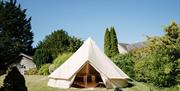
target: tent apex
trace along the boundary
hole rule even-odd
[[[89,37],[88,38],[87,40],[93,40],[91,36]]]

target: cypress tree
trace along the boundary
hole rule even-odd
[[[118,42],[116,34],[114,27],[111,27],[110,30],[110,34],[111,48],[111,57],[112,57],[119,53],[118,48]]]
[[[106,31],[104,37],[104,53],[109,57],[111,57],[111,43],[110,36],[110,32],[108,28],[106,28]]]

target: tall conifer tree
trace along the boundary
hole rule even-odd
[[[0,70],[5,70],[9,64],[9,61],[13,58],[17,56],[21,52],[28,54],[31,54],[32,52],[33,34],[31,30],[31,22],[30,24],[31,18],[27,18],[26,13],[26,9],[22,9],[21,6],[16,4],[16,0],[0,0]]]
[[[110,32],[108,28],[106,28],[106,30],[104,38],[104,53],[109,57],[111,57],[111,43],[110,36]]]
[[[115,29],[116,28],[112,27],[110,29],[110,33],[111,47],[111,57],[112,57],[119,53],[118,48],[118,42],[116,34]]]

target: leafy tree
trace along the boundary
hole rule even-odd
[[[164,29],[165,31],[165,36],[162,38],[164,39],[163,43],[167,43],[169,42],[169,44],[167,46],[168,49],[169,47],[170,51],[171,54],[168,54],[172,57],[174,57],[174,60],[172,60],[173,64],[173,68],[174,68],[172,73],[174,77],[175,75],[176,77],[176,83],[179,84],[180,84],[179,74],[177,73],[180,73],[180,59],[179,61],[180,57],[180,23],[179,25],[174,21]]]
[[[172,53],[170,51],[171,49],[164,47],[166,46],[162,46],[158,48],[157,48],[152,51],[152,53],[150,53],[148,57],[141,61],[138,61],[135,65],[136,80],[141,81],[153,83],[154,85],[162,87],[166,86],[170,86],[174,85],[176,81],[174,73],[175,68],[174,67],[174,56],[169,55]]]
[[[176,62],[177,66],[176,64],[176,70],[174,70],[178,73],[180,73],[180,57]],[[176,83],[179,84],[180,84],[180,74],[177,74],[176,77]]]
[[[42,42],[41,41],[37,48],[39,48],[37,49],[41,48],[45,49],[52,53],[54,59],[59,53],[65,52],[63,51],[68,50],[68,46],[70,45],[69,40],[69,38],[68,33],[63,30],[59,30],[55,31],[51,34],[47,36],[46,37]]]
[[[111,57],[111,46],[110,33],[109,29],[107,27],[104,37],[104,53],[109,57]]]
[[[53,33],[45,37],[46,38],[42,41],[40,41],[38,45],[35,53],[34,57],[33,61],[34,60],[38,68],[39,69],[42,64],[48,63],[52,63],[52,60],[56,58],[59,54],[62,54],[68,52],[75,52],[82,44],[83,43],[82,40],[77,38],[73,36],[74,37],[69,36],[67,32],[61,29],[61,30],[54,31]]]
[[[32,52],[32,48],[31,44],[33,43],[33,34],[31,30],[31,23],[30,25],[31,18],[26,18],[26,13],[25,15],[26,9],[21,9],[20,3],[19,5],[16,5],[16,0],[4,1],[1,0],[0,3],[0,51],[0,70],[7,68],[8,65],[10,60],[11,59],[16,56],[21,52],[28,54]]]
[[[35,56],[34,54],[33,59],[38,69],[42,66],[41,65],[48,63],[52,63],[52,59],[53,60],[50,53],[49,54],[48,50],[44,49],[36,49]]]
[[[37,49],[41,49],[42,48],[49,51],[52,55],[53,58],[56,58],[60,52],[60,54],[61,54],[65,52],[74,52],[82,45],[82,41],[79,39],[78,38],[69,36],[67,32],[62,29],[60,30],[54,31],[53,33],[47,36],[46,37],[43,41],[40,41],[37,47]]]
[[[69,52],[74,52],[79,49],[79,48],[83,43],[81,40],[73,36],[72,38],[69,38],[70,45],[69,46]]]
[[[180,33],[180,27],[174,22],[173,21],[170,25],[165,28],[165,35],[160,37],[150,37],[148,40],[149,44],[148,53],[145,52],[145,50],[141,52],[146,54],[146,57],[141,58],[139,59],[142,59],[135,63],[135,76],[136,80],[141,81],[148,82],[152,83],[157,86],[162,87],[172,86],[179,83],[178,77],[178,72],[180,71],[179,66],[179,57],[180,59],[179,47],[180,41],[179,43]]]
[[[118,42],[116,34],[114,27],[112,27],[111,26],[110,31],[111,45],[111,57],[112,57],[119,53],[118,48]]]
[[[123,55],[121,54],[115,55],[112,59],[115,64],[120,68],[129,76],[132,78],[133,78],[135,73],[134,72],[134,57],[132,53],[128,53]]]
[[[148,59],[152,61],[151,63],[152,65],[152,69],[148,69],[152,71],[151,73],[152,73],[150,77],[153,84],[157,86],[171,86],[176,84],[176,78],[175,78],[176,76],[174,71],[175,71],[174,65],[175,66],[174,62],[175,60],[173,55],[170,54],[172,54],[171,50],[174,50],[169,48],[168,48],[164,46],[162,46],[153,51],[153,53],[149,56],[152,58]]]
[[[25,80],[23,76],[18,70],[16,67],[13,67],[11,71],[9,71],[6,77],[5,76],[3,87],[5,91],[27,91],[27,88],[25,84]]]
[[[178,42],[179,44],[180,40],[179,42],[180,36],[180,26],[177,25],[176,22],[172,22],[171,24],[164,29],[165,33],[165,37],[166,37],[173,43],[171,44]],[[167,40],[166,39],[166,41],[167,41]]]

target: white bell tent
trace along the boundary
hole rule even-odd
[[[78,50],[67,60],[58,68],[53,72],[49,75],[49,79],[48,86],[60,88],[81,87],[79,88],[101,87],[112,88],[119,87],[123,87],[127,86],[128,83],[127,80],[129,77],[119,68],[100,50],[94,41],[90,38],[88,38]]]

